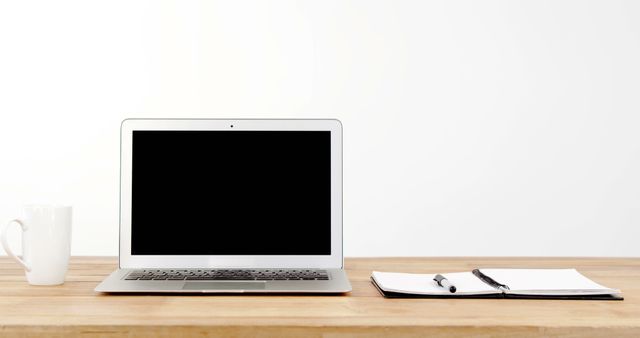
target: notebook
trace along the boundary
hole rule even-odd
[[[619,300],[623,299],[621,291],[603,286],[584,276],[574,269],[476,269],[471,272],[457,272],[440,274],[456,287],[456,292],[452,293],[447,289],[440,286],[434,281],[435,274],[419,274],[382,272],[374,271],[371,276],[371,280],[383,296],[393,298],[405,297],[448,298],[488,298],[551,299],[588,299]]]

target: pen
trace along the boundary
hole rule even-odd
[[[448,289],[450,293],[455,293],[456,291],[456,287],[447,279],[443,276],[439,274],[437,274],[434,278],[433,280],[440,286]]]

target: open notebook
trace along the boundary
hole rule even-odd
[[[461,272],[441,274],[457,287],[456,293],[451,293],[446,289],[439,286],[433,279],[435,274],[416,274],[383,272],[373,271],[371,278],[373,283],[385,297],[471,298],[509,298],[590,299],[623,300],[620,290],[611,289],[596,283],[573,269],[476,269],[471,272]]]

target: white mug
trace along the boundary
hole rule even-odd
[[[72,208],[68,206],[38,205],[24,206],[24,218],[11,220],[0,232],[0,239],[2,246],[9,256],[15,260],[25,269],[28,282],[33,285],[54,285],[63,284],[68,267],[70,252]],[[17,256],[11,251],[6,238],[8,227],[13,223],[20,225],[22,232],[22,248],[23,254],[21,258]]]

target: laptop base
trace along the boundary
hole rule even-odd
[[[132,270],[128,269],[119,269],[114,272],[95,288],[96,292],[111,293],[200,293],[223,294],[256,293],[275,293],[284,294],[307,293],[340,294],[352,291],[344,269],[325,269],[330,276],[329,280],[274,280],[258,281],[236,280],[142,280],[124,280]]]

